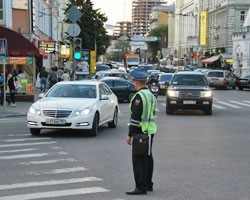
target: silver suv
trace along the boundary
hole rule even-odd
[[[236,79],[234,75],[229,71],[225,70],[212,70],[207,73],[207,77],[209,84],[209,86],[216,88],[228,89],[226,88],[231,87],[234,89],[236,88]]]

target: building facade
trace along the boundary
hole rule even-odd
[[[131,22],[127,21],[120,21],[122,22],[117,22],[115,26],[113,28],[113,35],[114,39],[117,39],[123,36],[130,37],[132,36],[131,29],[131,24],[132,26]]]

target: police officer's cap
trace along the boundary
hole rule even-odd
[[[146,81],[147,77],[148,76],[146,72],[141,71],[137,70],[133,70],[133,72],[132,70],[130,74],[133,78],[133,80],[135,80]]]

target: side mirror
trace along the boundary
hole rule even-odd
[[[109,100],[109,96],[107,95],[101,95],[101,99],[99,100]]]
[[[43,98],[45,94],[43,93],[39,94],[38,97],[39,99]]]

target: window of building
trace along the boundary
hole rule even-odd
[[[3,0],[0,0],[0,20],[3,20],[4,18],[3,4]]]
[[[240,14],[240,22],[242,22],[243,23],[245,19],[245,11],[241,11]]]

